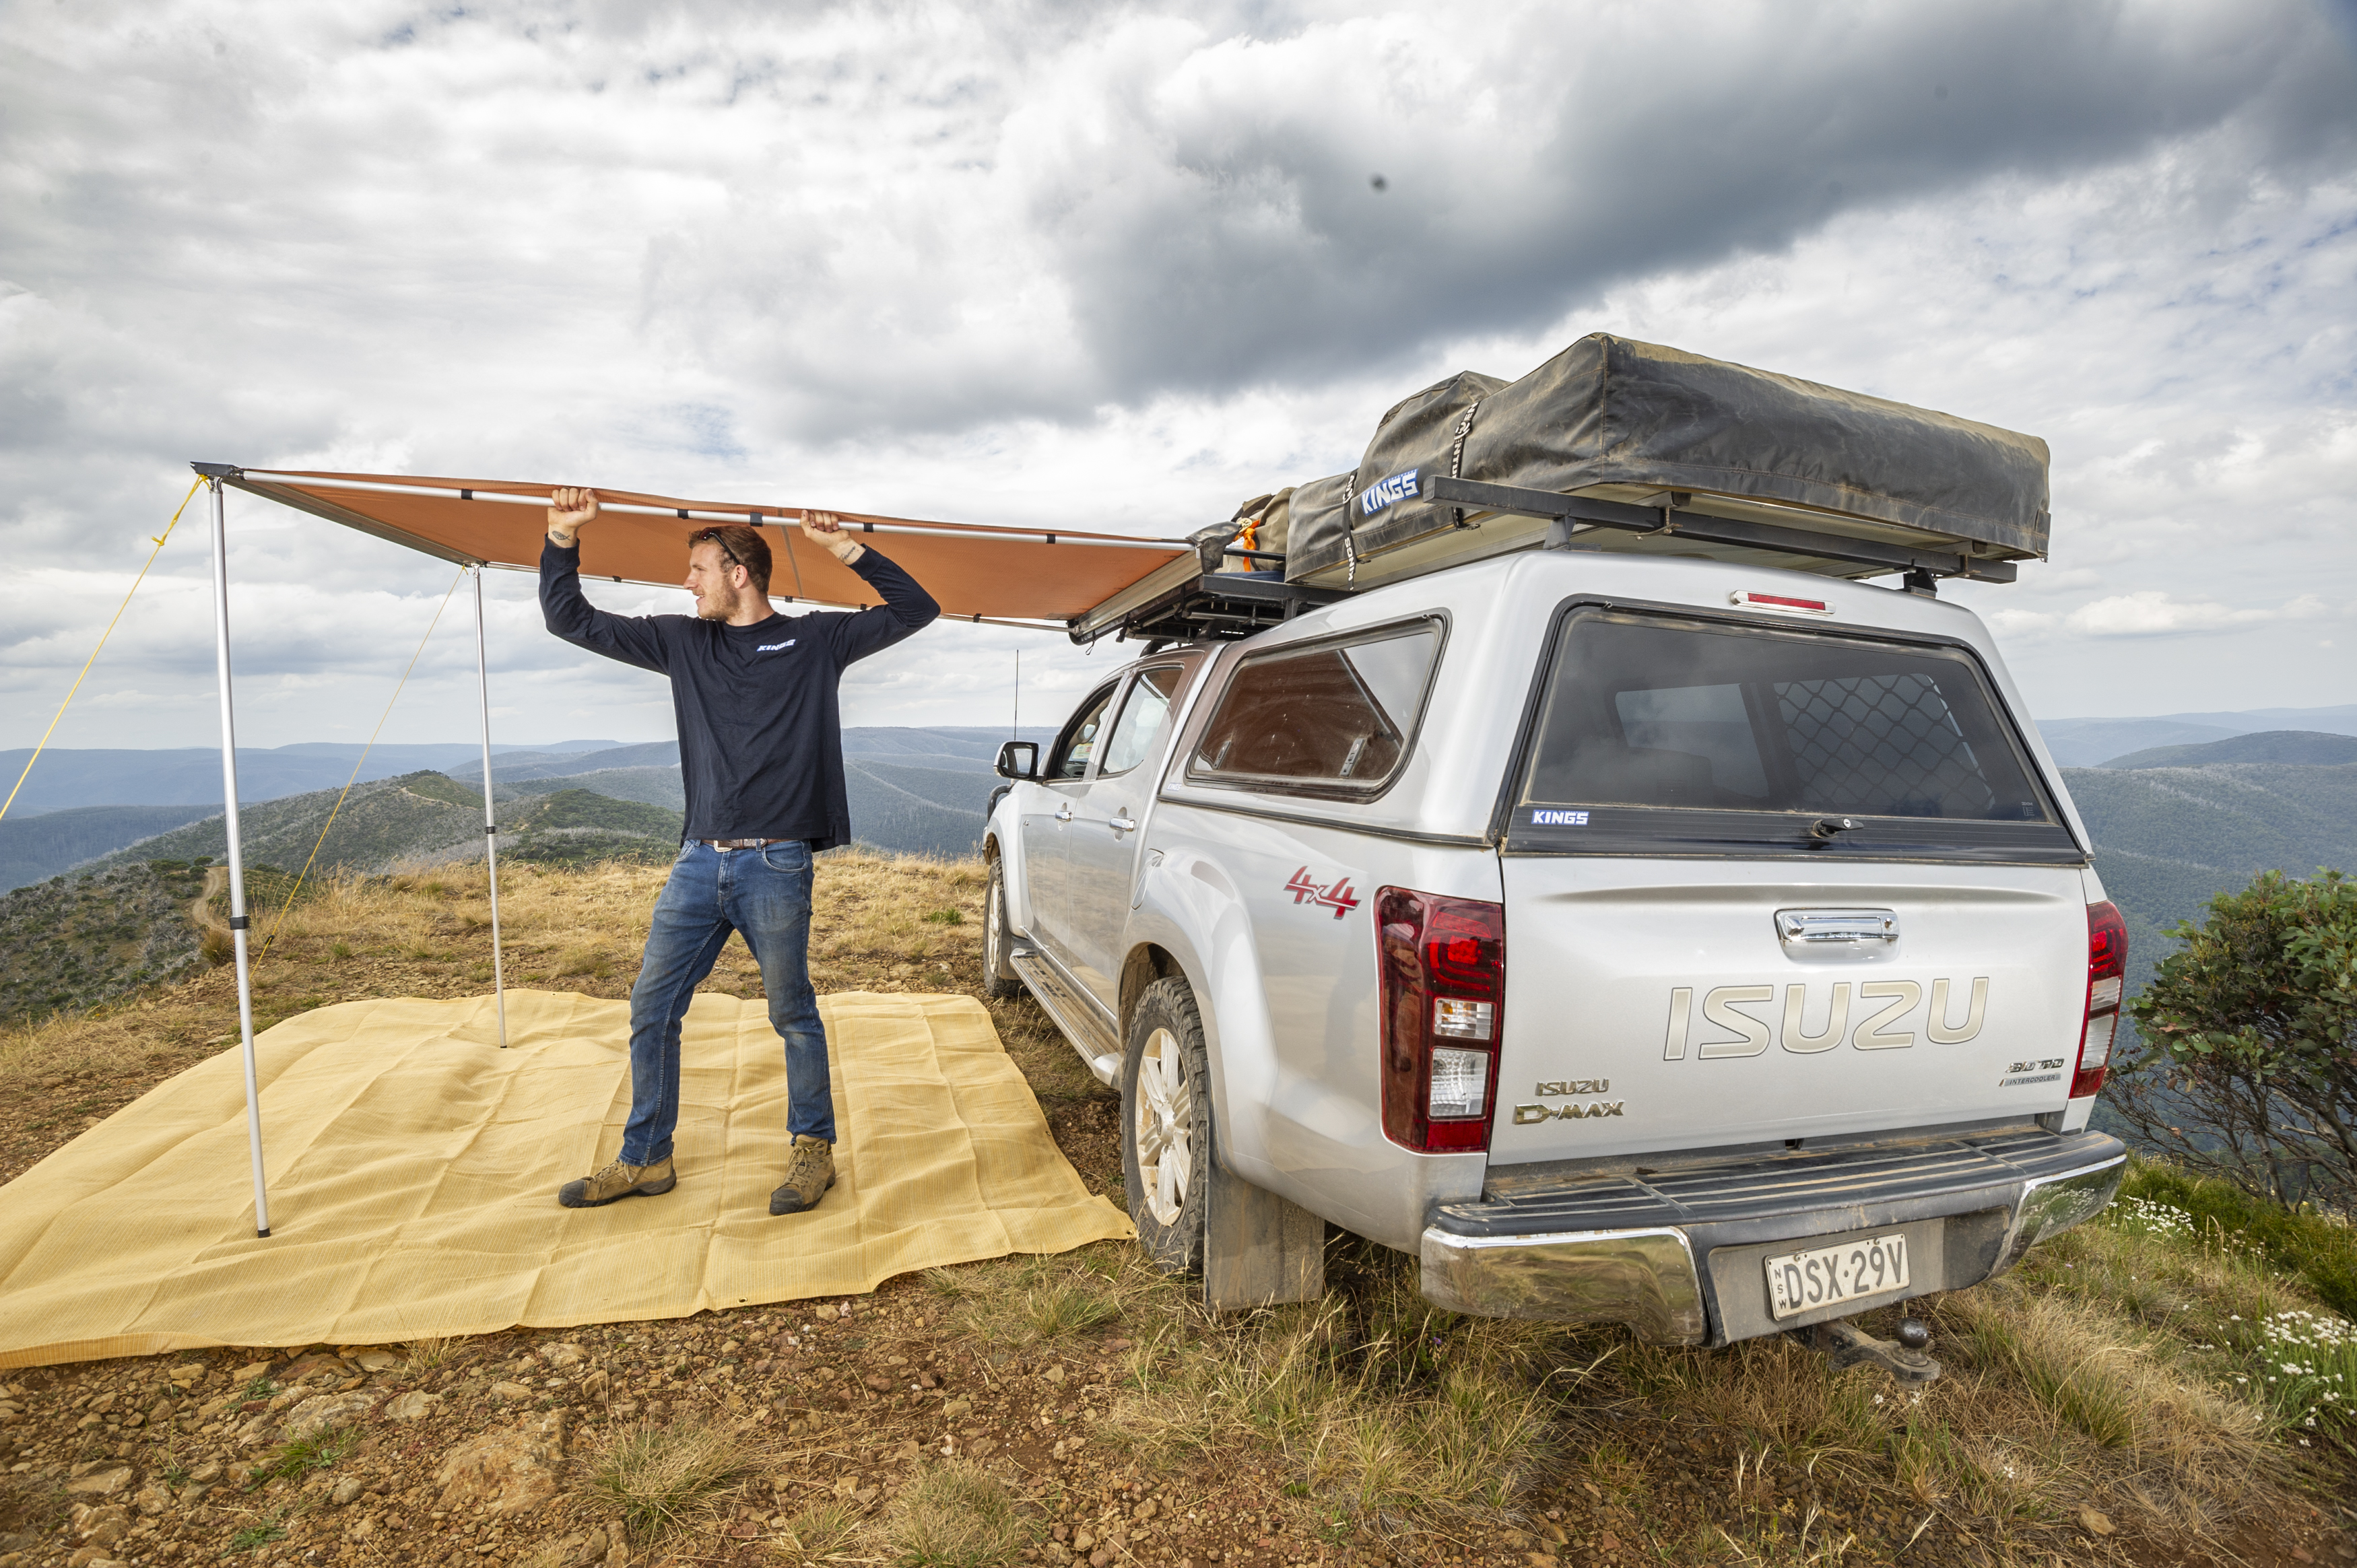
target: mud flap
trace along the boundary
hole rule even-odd
[[[1323,1259],[1324,1222],[1318,1215],[1243,1180],[1214,1160],[1211,1164],[1205,1216],[1203,1277],[1205,1305],[1215,1311],[1243,1311],[1272,1305],[1318,1300],[1324,1294]]]

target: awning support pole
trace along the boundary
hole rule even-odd
[[[494,983],[500,1047],[507,1048],[496,854],[496,821],[492,779],[486,644],[482,586],[483,563],[475,563],[470,568],[474,589],[475,635],[480,703],[486,861],[489,877],[493,949]]]
[[[231,936],[233,946],[257,1237],[270,1237],[253,1027],[248,941],[250,925],[243,882],[235,749],[227,591],[224,488],[220,477],[209,477],[213,500],[211,534],[218,687],[220,706]]]

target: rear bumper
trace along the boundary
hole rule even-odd
[[[2125,1172],[2126,1147],[2106,1133],[2036,1131],[1879,1148],[1802,1154],[1693,1166],[1641,1176],[1547,1181],[1495,1177],[1482,1200],[1441,1206],[1422,1235],[1423,1293],[1437,1305],[1469,1314],[1567,1322],[1620,1322],[1655,1343],[1719,1344],[1848,1315],[1895,1299],[1974,1284],[2013,1265],[2035,1242],[2089,1219],[2109,1203]],[[1758,1261],[1784,1244],[1895,1230],[1910,1233],[1918,1264],[1905,1292],[1780,1320],[1769,1318]]]

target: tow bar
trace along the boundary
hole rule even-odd
[[[1932,1339],[1929,1326],[1912,1316],[1902,1319],[1897,1328],[1897,1341],[1884,1340],[1866,1333],[1853,1319],[1831,1321],[1789,1331],[1791,1337],[1810,1348],[1826,1354],[1835,1370],[1866,1363],[1881,1367],[1901,1383],[1925,1384],[1940,1377],[1943,1369],[1938,1361],[1925,1353]]]

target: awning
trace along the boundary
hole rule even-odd
[[[1195,550],[1188,542],[1054,530],[947,523],[826,509],[860,532],[932,594],[949,618],[1062,626]],[[447,561],[536,571],[551,484],[375,474],[231,468],[221,476],[230,485]],[[802,508],[763,503],[698,500],[597,487],[603,515],[581,532],[584,576],[677,587],[685,571],[687,533],[699,527],[735,521],[768,530],[774,558],[770,596],[823,606],[862,607],[881,602],[862,579],[801,537]]]

